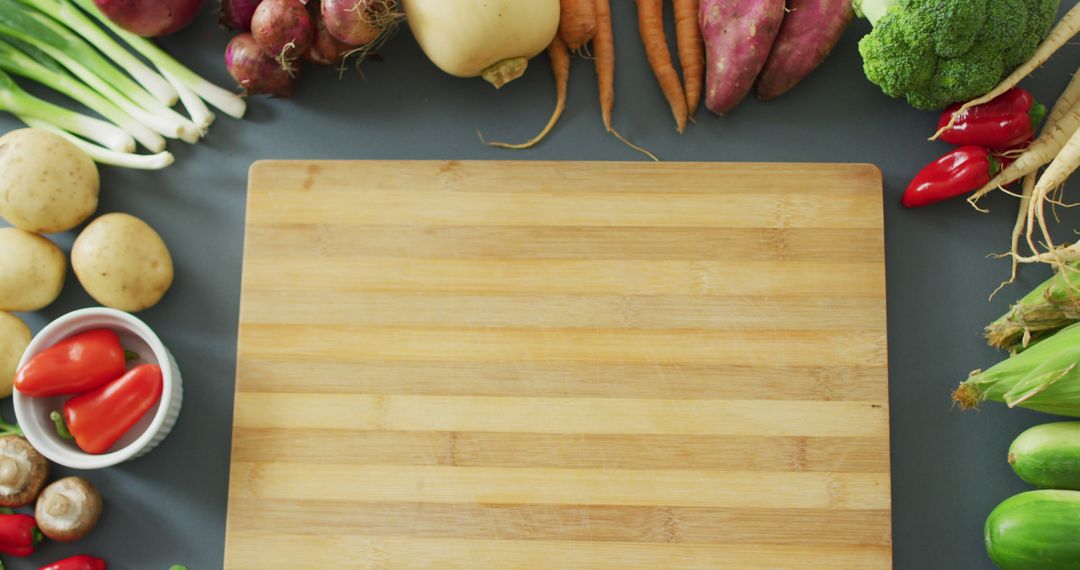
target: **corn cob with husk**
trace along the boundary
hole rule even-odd
[[[1047,413],[1080,418],[1080,323],[1075,323],[1031,345],[1028,349],[1016,354],[985,371],[975,371],[953,394],[953,399],[964,409],[976,408],[985,400],[1006,403],[1010,408],[1023,407]]]
[[[994,347],[1017,352],[1029,347],[1032,341],[1076,322],[1080,321],[1080,263],[1075,262],[1064,266],[1051,277],[1014,304],[1007,313],[986,327],[985,334],[989,344]]]

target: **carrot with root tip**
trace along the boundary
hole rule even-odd
[[[698,109],[704,84],[704,43],[698,19],[699,5],[699,0],[673,0],[676,31],[676,37],[680,64],[685,84],[685,91],[688,110],[688,117],[692,119]]]
[[[979,199],[996,189],[1008,185],[1050,162],[1080,126],[1080,73],[1077,73],[1056,102],[1048,117],[1038,138],[1034,141],[1007,167],[1002,170],[984,186],[967,199],[975,208]]]
[[[561,11],[559,29],[559,36],[569,49],[576,51],[589,42],[593,40],[598,26],[595,0],[560,0]]]
[[[1017,68],[996,87],[985,95],[967,102],[955,112],[949,122],[935,133],[930,140],[936,140],[946,130],[952,127],[959,116],[972,107],[988,102],[1014,87],[1023,79],[1044,63],[1059,49],[1080,32],[1080,3],[1071,9],[1066,14],[1039,46],[1033,56],[1026,62]]]
[[[625,138],[613,128],[612,119],[614,100],[614,86],[615,56],[610,6],[610,0],[595,0],[597,19],[597,26],[596,33],[593,39],[593,51],[595,68],[598,80],[599,98],[603,122],[605,129],[626,145],[656,161],[660,160],[649,151],[634,144]]]
[[[663,0],[638,0],[638,12],[639,30],[650,65],[671,108],[679,133],[683,133],[688,119],[688,109],[686,96],[678,75],[672,63],[663,24]]]
[[[548,51],[556,86],[557,98],[556,107],[547,125],[537,136],[524,143],[514,144],[502,142],[485,142],[481,134],[481,141],[488,146],[511,149],[527,149],[533,147],[545,138],[553,129],[564,111],[567,97],[570,62],[567,46],[557,34],[549,46]]]

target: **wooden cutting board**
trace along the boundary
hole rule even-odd
[[[252,167],[248,203],[225,569],[238,570],[278,568],[651,570],[694,569],[891,569],[891,519],[882,202],[880,171],[867,165],[564,163],[524,162],[262,162]]]

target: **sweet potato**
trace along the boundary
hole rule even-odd
[[[706,46],[706,106],[715,113],[723,115],[739,104],[753,86],[755,80],[765,64],[784,17],[784,0],[701,0],[699,16],[702,32]]]
[[[757,96],[763,100],[771,100],[787,92],[824,61],[849,25],[854,16],[851,0],[789,0],[788,10],[764,68],[757,80]]]

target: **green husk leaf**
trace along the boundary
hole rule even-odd
[[[964,409],[976,408],[984,401],[988,400],[1004,403],[1011,407],[1021,407],[1053,414],[1080,418],[1080,323],[1075,323],[1061,330],[985,371],[975,371],[953,394],[953,399]]]
[[[1033,340],[1080,321],[1080,261],[1065,266],[1013,305],[1008,312],[985,328],[985,335],[990,345],[995,347],[1016,352],[1030,348]]]

